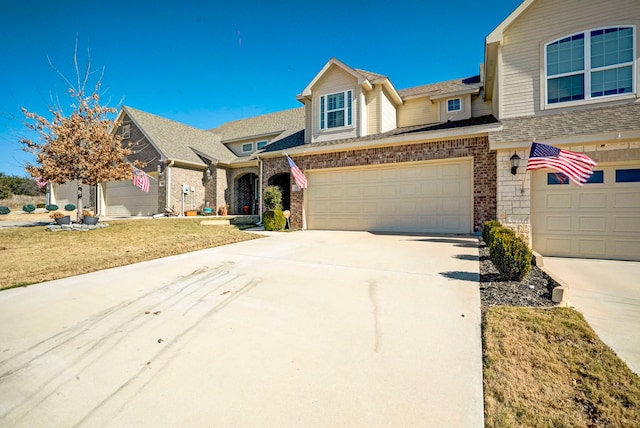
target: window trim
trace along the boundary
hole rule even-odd
[[[256,141],[256,150],[260,150],[265,147],[268,143],[268,141],[266,140]]]
[[[253,152],[253,142],[249,142],[251,143],[243,143],[242,146],[242,153],[249,153]],[[249,146],[249,149],[247,150],[246,151],[245,146]]]
[[[131,124],[123,124],[122,127],[122,131],[121,135],[123,139],[127,139],[131,138]]]
[[[602,102],[613,99],[619,99],[635,97],[638,91],[637,87],[636,74],[637,42],[636,44],[637,30],[636,24],[620,24],[618,25],[613,25],[591,28],[557,37],[543,45],[542,83],[544,86],[543,97],[544,95],[543,108],[551,109],[573,105],[587,104],[597,102]],[[584,55],[584,65],[582,70],[571,72],[554,74],[551,78],[558,78],[576,75],[583,75],[583,99],[577,100],[562,101],[555,103],[549,103],[549,83],[550,77],[547,73],[548,57],[548,47],[553,44],[561,40],[581,34],[583,35],[584,43],[583,51]],[[594,70],[591,66],[591,33],[594,31],[611,29],[614,28],[632,28],[632,61],[599,67]],[[631,92],[626,93],[597,96],[593,97],[591,93],[592,74],[612,69],[620,68],[632,66],[632,85]]]
[[[446,100],[447,104],[447,105],[446,109],[447,113],[455,113],[462,112],[462,99],[461,97],[458,97],[450,99]],[[449,103],[454,101],[458,100],[458,108],[456,109],[450,109],[450,107]]]
[[[319,129],[322,131],[353,127],[353,96],[354,92],[351,88],[346,90],[334,92],[321,95],[319,101]],[[339,109],[328,110],[328,97],[340,94],[344,94],[344,106]],[[336,111],[343,111],[344,124],[339,126],[330,127],[328,126],[329,122],[328,116],[330,112],[334,112]]]

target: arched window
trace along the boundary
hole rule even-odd
[[[635,71],[635,26],[620,26],[593,29],[571,35],[551,42],[545,45],[546,100],[547,105],[567,102],[600,98],[635,93],[634,79]]]

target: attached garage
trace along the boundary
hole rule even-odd
[[[116,182],[109,182],[102,185],[104,197],[106,216],[147,216],[158,212],[158,185],[157,181],[152,179],[150,185],[150,192],[145,192],[132,184],[131,180],[120,181]]]
[[[567,183],[563,176],[546,170],[534,171],[532,177],[531,219],[533,248],[542,255],[627,260],[640,260],[640,164],[636,163],[599,164],[590,182],[581,187]]]
[[[394,232],[471,233],[473,229],[473,162],[470,157],[453,161],[441,161],[315,170],[305,172],[310,184],[304,195],[308,229],[385,231]]]

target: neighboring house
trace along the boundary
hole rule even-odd
[[[499,220],[530,235],[533,249],[545,255],[640,260],[640,103],[638,87],[638,30],[640,26],[640,3],[636,0],[527,0],[487,37],[485,49],[485,98],[492,103],[493,113],[500,121],[502,128],[489,134],[491,150],[497,152],[498,175],[497,192]],[[569,150],[583,152],[599,163],[591,180],[582,187],[570,184],[560,175],[548,170],[524,172],[532,140]],[[523,159],[516,175],[511,175],[509,159],[515,153]]]
[[[350,67],[336,58],[328,61],[296,98],[304,107],[231,122],[206,132],[125,106],[120,114],[123,125],[118,131],[137,147],[132,157],[146,162],[155,192],[145,195],[129,184],[103,184],[97,193],[101,213],[144,214],[163,211],[166,206],[182,211],[182,184],[188,184],[188,208],[230,206],[230,214],[260,213],[260,192],[270,183],[283,187],[285,208],[290,208],[292,227],[393,232],[471,233],[480,231],[484,221],[496,218],[528,237],[534,249],[545,255],[640,260],[640,101],[638,97],[638,34],[640,7],[637,0],[526,0],[485,39],[485,61],[478,76],[398,90],[386,75]],[[566,183],[563,177],[548,170],[525,172],[529,149],[533,140],[574,151],[585,152],[599,163],[591,181],[581,188]],[[308,177],[309,189],[297,189],[284,154],[288,153]],[[519,170],[512,176],[510,159],[515,154],[521,159]]]

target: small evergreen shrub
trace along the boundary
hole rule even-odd
[[[270,231],[277,231],[284,230],[286,223],[286,219],[282,211],[283,210],[267,210],[263,215],[263,222],[265,230]]]
[[[71,203],[64,205],[64,209],[67,211],[72,211],[76,209],[76,206],[73,204],[69,204]]]
[[[489,240],[485,241],[488,247],[490,248],[492,242],[495,236],[499,234],[508,234],[514,236],[516,236],[515,232],[511,229],[507,227],[500,225],[501,226],[491,228],[488,234],[488,239]]]
[[[27,213],[32,213],[37,208],[32,204],[27,204],[22,207],[22,210]]]
[[[505,279],[519,282],[530,272],[533,254],[524,240],[516,235],[511,229],[502,227],[495,228],[490,238],[492,244],[489,246],[490,254],[490,258],[494,265]]]
[[[45,208],[45,204],[43,203],[37,203],[36,206],[36,208],[40,209],[41,208]]]
[[[54,204],[50,204],[45,207],[48,212],[49,210],[49,212],[58,210],[59,208],[58,206]]]
[[[263,200],[266,210],[270,211],[283,209],[282,204],[282,191],[280,187],[272,185],[265,188],[263,192]]]
[[[482,232],[482,236],[483,240],[488,247],[490,243],[490,236],[491,230],[497,227],[502,227],[501,223],[497,220],[492,220],[484,222]]]
[[[0,206],[0,215],[6,215],[10,213],[12,211],[6,206]]]

